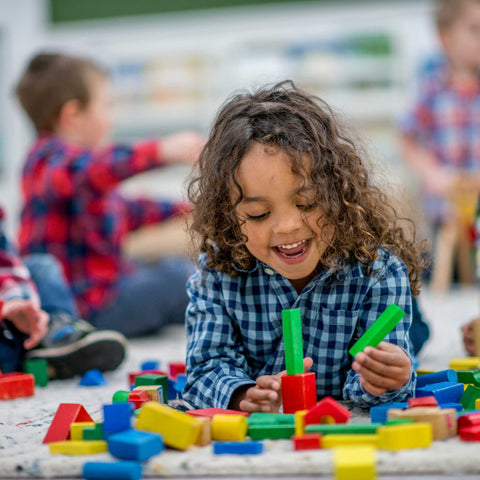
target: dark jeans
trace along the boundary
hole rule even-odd
[[[168,324],[183,324],[185,320],[185,310],[188,303],[188,296],[186,292],[186,281],[193,272],[193,264],[187,259],[183,257],[164,258],[154,265],[139,265],[137,270],[132,274],[124,276],[119,283],[117,297],[114,304],[95,314],[87,320],[97,328],[104,329],[116,330],[128,337],[147,335],[155,332]]]
[[[47,313],[52,314],[59,312],[66,313],[76,317],[77,313],[73,297],[68,284],[65,279],[60,265],[56,258],[48,254],[33,254],[22,258],[29,271],[33,281],[37,288],[40,298],[41,306]],[[5,373],[19,370],[25,351],[22,345],[27,336],[19,331],[10,322],[6,321],[0,325],[0,370]]]
[[[409,335],[411,342],[413,346],[413,352],[415,356],[417,355],[425,343],[428,339],[430,335],[430,329],[427,323],[424,321],[422,313],[419,308],[418,301],[416,297],[412,297],[412,322],[411,326],[409,330]]]

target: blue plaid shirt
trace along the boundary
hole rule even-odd
[[[200,257],[200,268],[189,279],[187,289],[190,299],[186,314],[187,338],[187,381],[183,394],[184,399],[197,408],[215,407],[227,408],[233,393],[242,385],[255,384],[255,379],[262,375],[272,375],[286,369],[281,317],[281,310],[295,308],[301,309],[304,355],[312,357],[314,362],[311,371],[315,371],[318,399],[328,395],[349,400],[357,405],[366,407],[389,401],[402,401],[413,394],[416,376],[413,367],[409,382],[400,390],[388,392],[378,397],[365,391],[359,381],[359,374],[351,369],[352,358],[347,350],[372,324],[389,304],[395,303],[406,312],[406,316],[384,340],[403,347],[411,359],[408,331],[411,321],[411,294],[407,268],[399,258],[384,250],[379,250],[379,258],[370,265],[370,276],[365,265],[356,263],[338,271],[326,269],[310,282],[299,295],[287,279],[259,261],[254,269],[234,277],[205,267],[206,256]]]

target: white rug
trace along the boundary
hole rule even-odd
[[[78,380],[50,382],[46,388],[37,388],[35,397],[0,402],[0,478],[25,477],[81,477],[82,465],[87,461],[112,460],[108,453],[86,457],[50,455],[48,447],[41,443],[59,403],[81,403],[96,422],[102,420],[102,404],[111,402],[112,394],[117,390],[127,388],[127,373],[138,370],[143,361],[152,359],[159,360],[166,369],[170,361],[182,361],[185,349],[185,340],[182,328],[171,328],[164,332],[161,337],[136,340],[131,343],[127,360],[118,371],[105,376],[109,385],[101,387],[79,387]],[[332,476],[332,463],[331,450],[293,452],[290,440],[265,441],[265,453],[257,456],[214,456],[210,447],[199,448],[195,447],[186,452],[167,450],[145,463],[143,476],[154,477],[176,476],[181,477],[220,476],[294,476],[303,475]],[[451,358],[464,356],[460,341],[459,326],[477,314],[477,292],[473,289],[452,292],[448,295],[433,295],[426,293],[421,300],[421,305],[432,326],[433,336],[420,358],[420,367],[439,370],[447,367]],[[480,444],[460,442],[457,438],[435,443],[429,449],[409,450],[393,453],[378,451],[378,474],[420,474],[424,473],[463,474],[480,473],[480,463],[478,459]],[[355,410],[353,421],[365,421],[366,412]]]

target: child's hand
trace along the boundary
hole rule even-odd
[[[240,410],[248,412],[258,412],[277,413],[282,405],[281,384],[281,377],[286,374],[286,370],[274,375],[266,375],[258,378],[255,386],[249,388],[244,392],[243,397],[239,403]],[[313,366],[313,360],[309,357],[304,358],[304,370],[307,371]]]
[[[175,164],[183,163],[185,164],[192,165],[197,161],[205,142],[204,138],[198,133],[191,131],[184,131],[164,137],[159,143],[159,150],[166,163]]]
[[[41,310],[38,304],[32,300],[18,299],[13,299],[4,303],[1,312],[2,317],[12,322],[15,327],[20,331],[30,336],[24,341],[24,349],[30,349],[39,344],[41,340],[45,335],[47,331],[49,320],[49,316],[45,311]]]
[[[400,390],[408,381],[410,377],[411,367],[411,363],[409,358],[405,352],[398,346],[387,342],[381,342],[376,348],[370,347],[366,347],[364,351],[357,354],[352,364],[352,369],[360,374],[360,381],[364,389],[371,394],[378,396],[388,391]]]
[[[461,327],[463,336],[463,341],[465,348],[469,355],[475,355],[475,350],[473,330],[473,321],[467,323]]]

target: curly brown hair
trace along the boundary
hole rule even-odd
[[[242,159],[254,142],[282,149],[291,159],[293,172],[302,176],[305,154],[311,159],[310,177],[315,189],[315,203],[321,206],[328,223],[334,226],[333,237],[321,260],[323,266],[338,269],[345,267],[346,262],[356,260],[368,265],[378,257],[377,248],[382,247],[396,253],[407,264],[412,293],[417,296],[421,285],[419,277],[422,264],[420,246],[408,239],[406,232],[400,225],[401,219],[382,191],[371,182],[367,169],[352,141],[343,131],[329,106],[320,99],[297,88],[292,81],[285,81],[270,87],[264,87],[253,93],[234,94],[220,109],[207,142],[199,159],[199,170],[188,184],[188,195],[193,207],[193,218],[190,229],[195,255],[205,252],[208,258],[206,266],[236,276],[239,269],[249,270],[255,265],[255,259],[245,247],[246,240],[235,210],[242,198],[242,192],[235,175]]]

